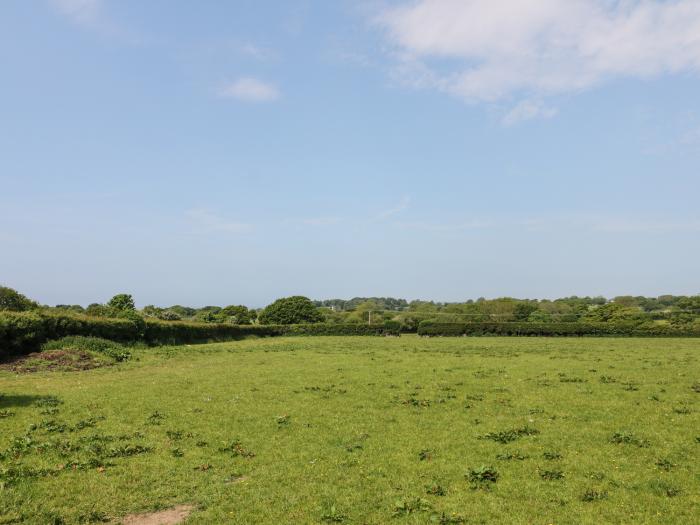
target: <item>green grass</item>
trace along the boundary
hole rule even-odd
[[[263,339],[210,345],[133,350],[133,360],[104,368],[79,372],[0,373],[0,523],[88,523],[189,502],[196,507],[187,524],[319,523],[396,524],[424,523],[697,523],[700,500],[700,391],[700,339],[663,339],[421,338],[406,336],[399,338],[326,337]]]

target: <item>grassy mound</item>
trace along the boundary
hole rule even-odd
[[[119,343],[98,337],[78,336],[68,336],[63,338],[45,343],[42,347],[42,351],[61,350],[71,350],[101,354],[110,358],[117,362],[128,361],[131,357],[131,352],[125,347]]]

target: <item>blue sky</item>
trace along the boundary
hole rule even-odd
[[[535,0],[501,3],[484,0],[178,2],[162,0],[5,0],[0,6],[0,281],[48,304],[103,302],[117,292],[131,292],[139,304],[244,304],[260,307],[281,296],[299,294],[320,298],[379,295],[454,301],[480,297],[700,293],[700,40],[700,3],[693,1]]]

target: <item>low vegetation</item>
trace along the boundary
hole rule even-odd
[[[92,338],[70,338],[48,344],[46,352],[78,349],[109,360],[111,365],[78,372],[42,369],[28,375],[0,369],[0,523],[65,524],[110,522],[165,509],[187,509],[187,524],[309,523],[694,523],[697,519],[700,410],[700,343],[697,339],[577,338],[422,338],[410,335],[397,338],[323,337],[278,337],[196,346],[132,347]],[[128,351],[128,360],[116,357]]]

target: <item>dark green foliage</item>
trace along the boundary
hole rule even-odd
[[[551,451],[545,451],[543,454],[543,458],[547,460],[557,460],[562,458],[562,455],[559,453]]]
[[[606,499],[608,495],[607,491],[601,491],[593,489],[587,489],[581,497],[581,500],[585,502],[591,502],[598,501]]]
[[[545,323],[523,322],[480,322],[458,323],[443,323],[432,321],[422,321],[418,327],[418,334],[425,336],[570,336],[623,336],[646,337],[700,337],[700,328],[687,325],[680,328],[669,325],[642,324],[626,322],[553,322]]]
[[[58,339],[70,335],[77,335],[97,337],[121,342],[136,341],[139,337],[139,328],[136,323],[128,319],[106,318],[98,318],[81,315],[56,314],[43,312],[0,312],[0,352],[4,351],[10,353],[24,353],[37,350],[44,341],[51,339]]]
[[[564,478],[564,473],[560,470],[543,470],[539,472],[540,477],[544,480],[549,481],[555,480],[559,480]]]
[[[36,350],[46,341],[72,336],[96,337],[118,342],[133,342],[142,341],[150,345],[189,344],[235,340],[250,337],[295,336],[400,335],[400,327],[395,323],[373,325],[347,324],[257,325],[240,325],[212,323],[171,322],[152,319],[143,320],[136,312],[125,311],[119,313],[119,317],[95,317],[77,314],[38,312],[0,312],[0,355],[27,353]]]
[[[481,465],[481,467],[474,469],[470,469],[466,475],[469,481],[474,484],[492,483],[496,483],[500,476],[498,471],[494,467]]]
[[[482,439],[489,439],[504,444],[517,440],[521,437],[535,435],[539,434],[539,430],[526,426],[525,427],[495,432],[491,432],[484,435]]]
[[[39,306],[37,303],[29,299],[22,294],[11,288],[3,286],[0,286],[0,311],[10,311],[21,312],[35,309]]]
[[[250,311],[246,306],[238,305],[231,305],[223,308],[220,313],[222,317],[222,322],[228,322],[234,324],[251,324],[255,317],[255,313]]]
[[[301,296],[293,296],[279,299],[269,305],[260,313],[259,320],[260,324],[277,324],[284,325],[308,323],[318,323],[323,321],[323,317],[312,301],[305,297]]]
[[[496,455],[496,459],[509,461],[510,460],[525,460],[529,458],[529,456],[521,454],[522,453],[516,452],[511,453],[501,454]]]
[[[130,294],[117,294],[109,300],[106,307],[119,311],[135,311],[135,304],[133,298]]]
[[[629,444],[637,446],[641,448],[650,446],[650,444],[648,440],[641,438],[630,432],[615,432],[609,439],[610,442],[616,444]]]

